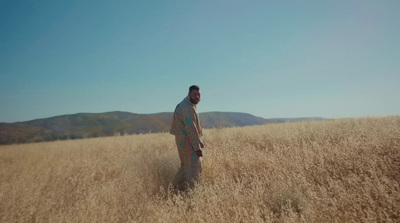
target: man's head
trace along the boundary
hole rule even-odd
[[[201,98],[201,94],[200,87],[196,85],[191,85],[193,86],[190,86],[188,95],[189,99],[190,100],[192,104],[198,104],[200,102]]]

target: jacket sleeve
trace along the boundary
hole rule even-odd
[[[199,126],[196,125],[198,117],[193,109],[191,109],[184,115],[185,123],[185,130],[189,139],[191,144],[194,151],[200,150],[200,144],[201,142],[199,130]]]

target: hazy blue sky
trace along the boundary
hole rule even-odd
[[[188,87],[194,83],[202,88],[202,100],[198,107],[198,112],[217,111],[245,112],[266,118],[316,116],[329,118],[400,115],[400,0],[289,1],[187,1],[155,1],[151,0],[131,1],[70,0],[66,1],[0,0],[0,122],[16,122],[67,114],[88,112],[126,111],[136,113],[172,112],[177,104],[187,95]]]

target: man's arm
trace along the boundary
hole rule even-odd
[[[203,144],[201,141],[199,132],[198,127],[196,124],[197,117],[195,111],[193,110],[189,110],[191,111],[186,114],[185,115],[185,131],[186,131],[190,141],[192,145],[193,150],[195,151],[202,150],[199,148],[203,148]]]

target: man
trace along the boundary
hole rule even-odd
[[[202,134],[199,118],[197,111],[197,105],[201,99],[201,92],[199,86],[194,85],[189,88],[188,96],[184,98],[182,102],[177,105],[173,117],[170,134],[175,135],[175,139],[178,150],[179,157],[181,162],[181,166],[176,175],[173,184],[175,189],[182,190],[193,187],[196,181],[198,181],[200,177],[202,169],[201,157],[203,156],[202,151],[204,145],[201,138]]]

